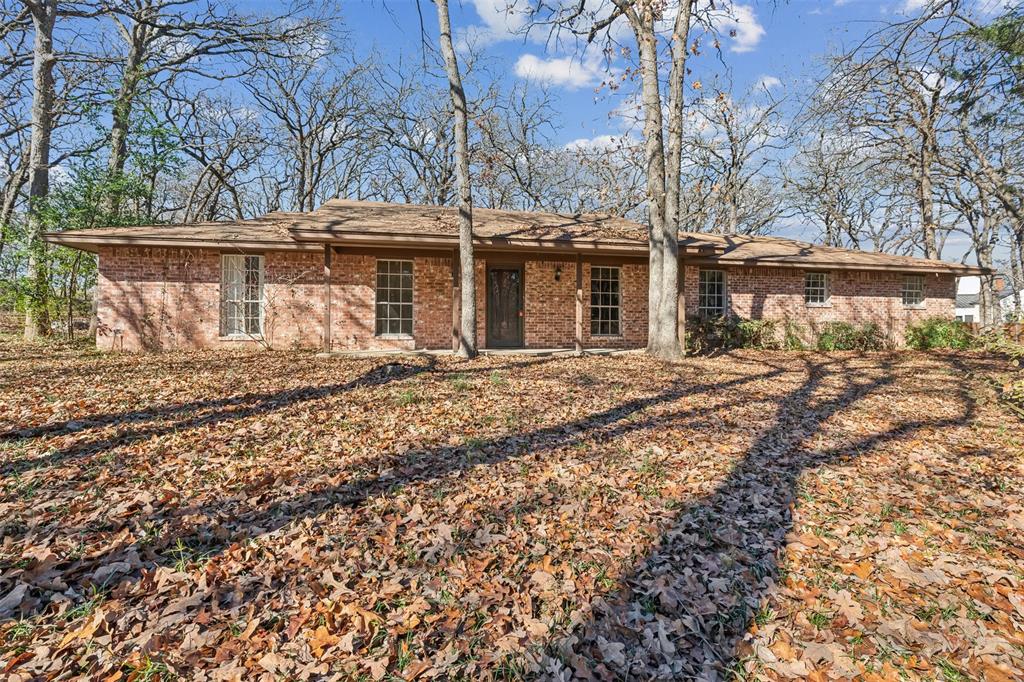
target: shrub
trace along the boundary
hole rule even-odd
[[[687,351],[695,353],[699,353],[714,350],[730,349],[738,346],[736,324],[735,318],[720,316],[713,317],[695,317],[687,319]]]
[[[802,326],[788,319],[785,324],[783,342],[783,346],[786,350],[795,351],[799,351],[806,350],[806,345],[803,339],[805,330]]]
[[[775,320],[739,320],[737,325],[740,347],[762,350],[776,350],[780,348],[778,337],[778,325]]]
[[[817,349],[821,351],[843,351],[853,350],[860,351],[881,350],[884,345],[884,338],[878,325],[874,323],[867,323],[859,328],[847,322],[829,322],[824,325],[818,335],[817,344]]]
[[[919,350],[943,348],[952,349],[967,349],[973,345],[973,339],[969,327],[961,322],[941,317],[930,317],[917,324],[909,326],[906,332],[906,343],[909,348]]]
[[[743,348],[766,350],[779,349],[778,332],[778,323],[773,320],[750,320],[734,317],[717,316],[688,318],[687,322],[686,345],[689,352],[699,353],[712,350],[725,350]]]

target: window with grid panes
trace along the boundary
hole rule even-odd
[[[616,336],[621,334],[621,312],[620,269],[616,267],[601,267],[593,266],[591,270],[591,334],[597,336]]]
[[[914,307],[923,305],[924,301],[924,277],[921,275],[906,275],[904,279],[902,291],[903,306]]]
[[[376,289],[376,320],[375,331],[376,335],[402,335],[411,336],[413,332],[413,262],[406,260],[382,260],[377,260]]]
[[[726,309],[726,283],[725,272],[720,270],[700,270],[698,282],[698,313],[703,316],[713,317],[725,315]]]
[[[821,272],[809,272],[805,274],[805,303],[808,305],[825,305],[829,302],[828,281],[828,277],[827,273]]]
[[[263,257],[258,255],[224,254],[222,258],[221,303],[221,336],[242,335],[256,336],[263,333],[263,296],[264,262]]]

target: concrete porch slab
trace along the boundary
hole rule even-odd
[[[479,351],[480,356],[531,356],[535,357],[582,356],[590,355],[599,356],[615,356],[642,353],[644,349],[588,348],[579,353],[573,348],[532,348],[488,349],[484,348]],[[454,355],[454,351],[448,350],[339,350],[335,351],[317,353],[316,357],[351,358],[398,357],[437,357]]]

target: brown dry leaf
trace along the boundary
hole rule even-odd
[[[97,679],[142,664],[142,656],[207,678],[244,679],[255,676],[486,679],[511,670],[549,679],[691,679],[732,664],[758,666],[765,677],[795,679],[850,677],[928,679],[942,660],[966,674],[1013,675],[1024,667],[1019,536],[1024,510],[1014,483],[1024,479],[1021,424],[1008,419],[980,379],[1020,372],[1000,359],[977,354],[737,352],[667,365],[642,356],[593,357],[325,358],[294,352],[166,353],[140,356],[15,352],[0,346],[0,595],[9,595],[22,620],[0,623],[0,656],[19,676]]]

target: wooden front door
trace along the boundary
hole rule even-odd
[[[497,266],[488,269],[487,284],[487,347],[496,348],[523,347],[523,272],[521,267],[509,266],[503,267]]]

